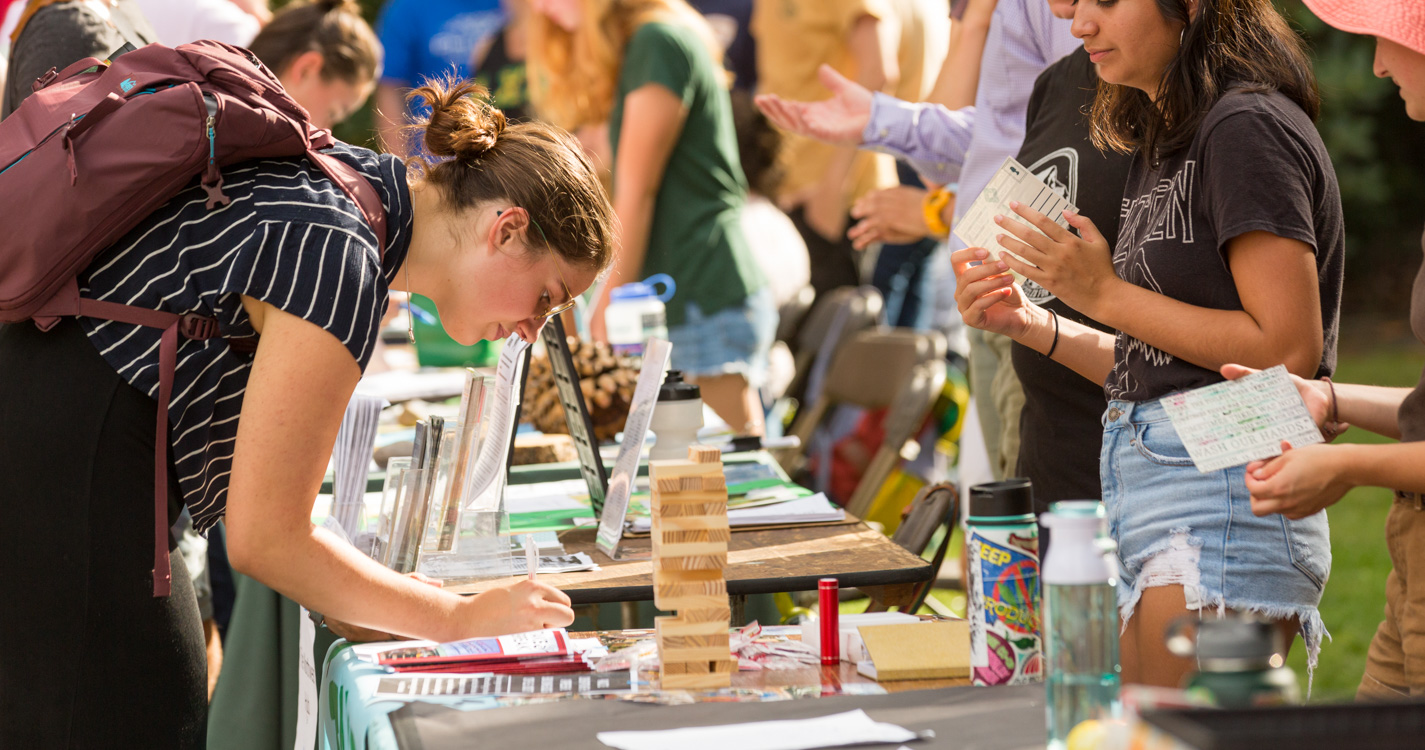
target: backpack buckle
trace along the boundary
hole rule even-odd
[[[214,318],[190,312],[182,315],[179,320],[178,329],[179,333],[190,340],[201,341],[207,340],[217,335],[218,331],[218,321]]]

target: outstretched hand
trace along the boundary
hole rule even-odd
[[[1350,424],[1343,422],[1334,422],[1329,419],[1331,405],[1329,387],[1321,380],[1308,380],[1292,374],[1290,376],[1309,412],[1327,442],[1332,442],[1349,428]],[[1236,364],[1226,364],[1220,369],[1220,373],[1228,380],[1234,380],[1258,372],[1258,369]]]
[[[860,145],[863,140],[862,134],[870,118],[873,95],[870,90],[846,78],[827,65],[822,65],[818,70],[819,81],[833,94],[832,98],[817,102],[797,102],[784,99],[774,94],[765,94],[755,97],[755,103],[772,122],[785,131],[840,145]]]
[[[1314,444],[1294,449],[1288,441],[1282,441],[1283,454],[1274,458],[1249,463],[1246,469],[1246,486],[1251,495],[1252,512],[1260,517],[1277,512],[1292,520],[1299,520],[1314,514],[1339,501],[1353,486],[1343,478],[1338,466],[1341,448],[1323,444]]]
[[[1013,201],[1009,206],[1023,221],[1011,216],[995,216],[995,222],[1008,233],[998,237],[999,244],[1010,253],[1002,253],[996,247],[996,255],[1012,270],[1044,287],[1069,306],[1095,319],[1102,320],[1097,304],[1109,298],[1112,285],[1122,282],[1114,270],[1111,246],[1091,221],[1082,215],[1065,211],[1064,216],[1077,235],[1030,207]]]

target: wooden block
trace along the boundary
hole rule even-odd
[[[655,537],[653,545],[653,553],[656,557],[677,558],[698,557],[721,556],[725,561],[728,550],[728,541],[716,541],[662,544]]]
[[[714,582],[697,582],[689,584],[656,584],[654,601],[658,609],[665,611],[679,611],[685,609],[704,609],[722,607],[727,601],[725,582],[712,581]]]
[[[673,516],[660,518],[656,526],[664,533],[679,531],[706,530],[718,530],[727,532],[730,540],[730,529],[727,517],[723,516]]]
[[[661,666],[662,674],[685,674],[689,663],[681,662],[675,663],[662,663]]]
[[[736,672],[738,668],[738,662],[734,659],[723,660],[711,662],[709,666],[711,672],[721,674],[731,674]]]
[[[730,687],[731,679],[731,673],[709,673],[707,674],[670,674],[664,675],[660,682],[660,689],[714,689]]]
[[[667,621],[658,626],[658,632],[661,636],[674,637],[699,636],[713,636],[728,633],[728,619],[708,622],[690,622],[675,618],[666,618]]]
[[[727,503],[727,493],[724,489],[712,491],[704,490],[653,493],[653,507],[655,512],[660,508],[667,508],[674,505],[694,503]]]
[[[691,476],[722,475],[722,468],[720,464],[701,464],[683,460],[660,460],[650,462],[649,467],[650,477],[656,479],[661,478]]]
[[[725,476],[720,475],[718,476],[708,476],[702,477],[701,489],[708,491],[715,491],[720,490],[725,491],[727,486]]]
[[[705,489],[704,482],[712,477],[685,476],[680,478],[680,492],[696,492]]]
[[[698,635],[689,635],[661,633],[660,649],[666,649],[671,652],[680,652],[686,650],[721,648],[724,655],[730,654],[730,637],[727,631],[718,634]],[[718,656],[708,657],[715,660]]]
[[[725,494],[721,500],[700,500],[684,502],[669,503],[662,506],[655,517],[655,523],[658,518],[665,520],[677,517],[721,517],[726,524],[727,506]]]
[[[654,585],[668,584],[724,581],[723,571],[719,569],[694,569],[690,570],[663,570],[658,572]]]
[[[657,480],[654,488],[656,492],[677,492],[681,490],[682,486],[682,478],[678,477],[664,477]]]
[[[719,622],[726,628],[730,622],[730,604],[718,607],[696,608],[685,608],[679,611],[677,618],[683,622],[690,623]]]
[[[719,596],[726,601],[726,582],[719,577],[711,580],[670,581],[656,580],[654,588],[655,596],[666,596],[677,597],[701,595]],[[717,607],[720,603],[715,603],[709,606]]]
[[[714,570],[720,573],[727,567],[727,554],[725,550],[719,554],[697,555],[661,558],[655,558],[653,564],[655,576],[671,571],[695,571]]]
[[[689,446],[688,451],[689,460],[698,463],[721,463],[722,452],[718,447],[694,444]]]
[[[657,539],[664,545],[697,542],[726,542],[731,540],[730,529],[725,526],[721,528],[679,529],[671,529],[665,526],[660,529]]]

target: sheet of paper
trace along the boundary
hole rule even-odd
[[[845,516],[844,510],[830,502],[823,492],[775,504],[732,509],[727,512],[730,527],[782,524],[830,522],[844,520]],[[651,518],[641,516],[632,521],[632,531],[643,533],[649,532],[651,528]]]
[[[294,750],[309,750],[314,746],[316,741],[318,689],[316,682],[317,676],[313,651],[315,632],[315,626],[306,607],[299,607],[299,631],[298,712],[294,746]]]
[[[566,555],[539,555],[539,563],[538,572],[542,574],[549,574],[586,571],[599,569],[598,565],[585,553],[575,553]],[[516,556],[510,559],[512,567],[511,574],[518,576],[526,575],[528,570],[528,563],[524,556]]]
[[[953,233],[961,238],[968,246],[985,248],[996,258],[1002,253],[1008,253],[1019,259],[1023,259],[1003,248],[995,237],[1007,232],[993,221],[996,214],[1024,222],[1009,206],[1010,201],[1016,201],[1044,214],[1061,226],[1069,227],[1062,215],[1063,210],[1078,211],[1062,194],[1050,187],[1012,157],[1007,157],[1003,164],[963,216],[952,228]]]
[[[511,513],[526,513],[563,510],[580,511],[587,511],[589,507],[587,486],[583,479],[576,479],[521,485],[512,485],[507,487],[505,493],[506,508]]]
[[[657,338],[650,338],[646,348],[629,415],[625,424],[623,441],[613,470],[596,540],[598,548],[611,558],[616,556],[618,543],[621,539],[634,479],[636,475],[640,454],[657,397],[657,392],[662,383],[672,349],[670,342]]]
[[[524,352],[530,346],[517,334],[511,334],[506,341],[500,356],[497,372],[494,397],[486,406],[490,426],[479,447],[479,456],[476,466],[466,479],[466,486],[462,496],[467,509],[496,510],[499,499],[490,497],[498,479],[506,470],[511,436],[514,428],[515,406],[520,397],[517,384]]]
[[[1171,395],[1161,399],[1165,410],[1194,463],[1204,473],[1279,455],[1283,439],[1295,447],[1322,442],[1323,438],[1284,366],[1279,365],[1242,378]]]
[[[380,678],[374,697],[405,699],[417,697],[494,695],[528,695],[570,693],[593,695],[628,692],[633,692],[628,671],[606,673],[531,675],[506,674],[442,675],[403,675]]]
[[[670,747],[685,750],[724,750],[731,747],[740,750],[805,750],[853,745],[912,741],[934,734],[913,732],[897,725],[873,721],[863,710],[858,710],[811,719],[760,722],[706,727],[689,727],[672,730],[601,732],[596,735],[600,742],[620,750],[663,750]]]
[[[333,485],[335,501],[332,515],[344,531],[347,539],[354,539],[361,530],[360,526],[364,494],[381,410],[385,402],[382,398],[355,393],[348,403],[333,450]]]
[[[461,389],[464,382],[464,373],[459,370],[438,370],[426,372],[391,371],[364,376],[356,387],[355,392],[385,399],[393,403],[416,399],[434,401],[461,395]]]

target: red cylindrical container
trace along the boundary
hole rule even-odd
[[[840,661],[839,614],[839,584],[836,578],[819,579],[819,592],[821,659],[822,665],[838,666]]]

